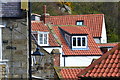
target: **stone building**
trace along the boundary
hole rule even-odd
[[[0,79],[5,78],[28,78],[28,55],[27,57],[28,53],[28,34],[27,19],[26,15],[27,15],[25,10],[21,9],[21,2],[3,2],[1,3],[0,1],[0,7],[1,5],[0,10]],[[19,1],[21,0],[17,0]]]

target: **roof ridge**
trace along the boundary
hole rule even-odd
[[[110,55],[108,54],[112,54],[116,49],[120,49],[120,43],[117,44],[119,45],[117,45],[111,49],[111,50],[107,52],[98,59],[95,61],[90,65],[77,75],[78,77],[86,73],[86,71],[90,70],[92,68],[96,65],[100,63],[100,61],[101,61],[107,57],[108,56]]]
[[[49,16],[52,17],[56,17],[69,16],[104,16],[104,14],[84,14],[82,15],[66,15],[54,16]]]
[[[50,31],[58,44],[61,45],[61,42],[57,36],[54,32],[53,28],[52,30],[52,25],[51,24],[47,24]]]

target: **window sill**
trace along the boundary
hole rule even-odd
[[[2,64],[6,64],[9,60],[0,60],[0,66]]]
[[[72,48],[72,50],[89,50],[88,46],[87,48]]]

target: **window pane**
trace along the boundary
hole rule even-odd
[[[73,46],[76,46],[76,38],[73,38]]]
[[[77,46],[81,46],[81,38],[79,37],[78,36],[77,41],[78,41]]]
[[[77,25],[79,25],[79,22],[77,22]]]
[[[43,34],[40,34],[40,36],[39,34],[40,44],[43,44]]]
[[[35,20],[35,15],[32,15],[31,18],[31,20]]]
[[[77,21],[77,24],[75,25],[83,25],[83,21]]]
[[[86,43],[85,38],[84,36],[82,39],[82,46],[85,46],[86,45],[85,41]]]
[[[47,44],[47,34],[44,34],[44,44]]]

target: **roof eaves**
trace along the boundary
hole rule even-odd
[[[71,25],[57,25],[58,27],[67,33],[71,35],[74,34],[84,34],[82,33],[71,33],[61,28],[62,26],[66,26],[77,27],[88,27],[84,25],[83,26]],[[86,35],[87,34],[88,36],[88,33],[83,33]]]

